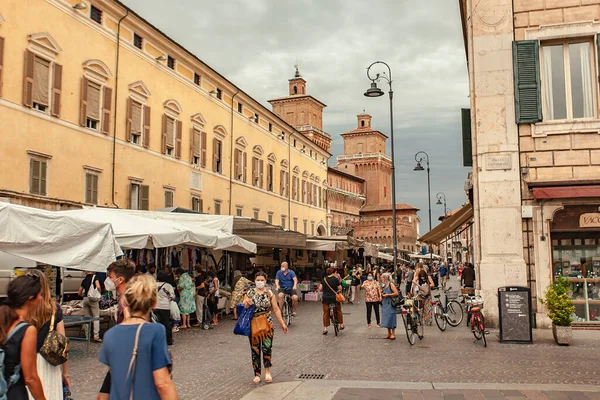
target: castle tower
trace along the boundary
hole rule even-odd
[[[297,66],[293,78],[289,79],[289,95],[284,97],[269,100],[274,113],[307,137],[319,146],[329,152],[331,145],[331,136],[327,133],[323,131],[323,123],[322,121],[323,109],[327,106],[315,98],[306,93],[306,80],[301,76]]]
[[[386,156],[386,144],[387,136],[371,127],[372,116],[365,113],[357,115],[357,128],[341,134],[344,141],[344,155],[337,157],[338,170],[349,172],[366,180],[366,191],[367,205],[391,205],[391,159]]]

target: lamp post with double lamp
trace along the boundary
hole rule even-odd
[[[438,192],[436,196],[437,200],[436,205],[443,205],[444,215],[443,221],[444,220],[445,221],[447,217],[446,197],[445,193],[441,192]],[[444,256],[441,260],[447,259],[448,247],[447,249],[448,243],[448,236],[446,236],[445,241],[445,252]]]
[[[367,69],[367,77],[371,82],[370,89],[369,87],[363,95],[367,97],[379,97],[384,95],[384,92],[377,86],[377,82],[382,79],[388,83],[389,87],[390,119],[391,153],[391,181],[392,203],[392,215],[393,225],[392,229],[393,235],[393,265],[394,271],[397,275],[397,227],[396,204],[395,173],[394,141],[393,118],[393,105],[392,72],[390,66],[386,63],[382,61],[374,61]],[[370,75],[370,71],[373,66],[379,64],[381,64],[388,68],[388,75],[384,71],[382,74],[377,73],[374,78]]]
[[[415,154],[415,160],[417,163],[415,167],[414,166],[414,171],[424,171],[425,169],[421,164],[425,161],[427,166],[426,170],[427,172],[428,196],[428,205],[429,227],[429,231],[433,230],[432,229],[431,206],[431,197],[430,174],[430,161],[428,153],[424,151],[420,151]],[[429,244],[430,260],[430,264],[433,265],[433,259],[432,248]]]

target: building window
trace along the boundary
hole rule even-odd
[[[311,221],[311,235],[314,235],[315,233],[315,225],[314,221]]]
[[[269,224],[273,224],[273,217],[274,213],[272,212],[268,212],[268,217],[267,221]]]
[[[287,219],[286,215],[282,215],[281,218],[281,227],[285,229],[287,224]]]
[[[143,110],[144,106],[142,104],[135,101],[131,100],[130,105],[130,116],[131,114],[130,123],[130,133],[131,143],[141,145],[142,143],[142,135],[143,127],[142,129],[143,115]]]
[[[238,103],[237,106],[237,110],[239,113],[243,113],[243,105],[242,103]]]
[[[171,190],[165,190],[164,193],[164,206],[165,208],[174,207],[174,192]]]
[[[308,228],[307,229],[308,225],[308,221],[307,220],[303,220],[303,229],[304,227],[303,233],[306,234],[307,234]]]
[[[218,88],[216,90],[216,95],[217,99],[222,100],[222,90]]]
[[[293,221],[293,229],[294,231],[298,231],[298,218],[294,218]]]
[[[267,172],[267,190],[271,192],[273,192],[273,188],[274,184],[273,185],[274,171],[274,165],[269,163],[268,165]]]
[[[30,188],[29,192],[32,194],[36,194],[45,196],[47,193],[47,160],[40,159],[36,158],[30,158]]]
[[[91,19],[99,24],[102,24],[102,11],[92,5],[90,9],[90,17]]]
[[[240,216],[239,217],[243,216],[243,207],[241,206],[236,206],[236,216]]]
[[[167,56],[167,66],[172,69],[175,69],[175,59],[173,57],[169,56]]]
[[[261,218],[259,218],[260,210],[261,209],[254,209],[253,212],[254,212],[253,214],[253,218],[257,220]]]
[[[252,162],[252,176],[253,178],[252,185],[261,188],[263,187],[264,163],[264,160],[262,160],[257,157],[253,157]]]
[[[254,121],[255,123],[259,123],[259,116],[256,112],[254,115]]]
[[[192,197],[192,205],[191,207],[193,211],[199,212],[203,212],[203,202],[201,198],[197,197]]]
[[[171,156],[175,156],[175,127],[176,123],[174,119],[165,115],[165,154]]]
[[[200,76],[199,74],[195,73],[194,74],[194,83],[199,86],[201,85]]]
[[[222,173],[222,160],[223,148],[222,150],[223,145],[222,141],[221,141],[217,139],[213,139],[213,171],[218,173]]]
[[[98,174],[87,172],[85,174],[85,203],[89,204],[93,204],[98,205],[98,178],[99,178]]]
[[[89,129],[99,130],[100,126],[101,113],[102,95],[102,86],[85,78],[84,83],[88,86],[83,90],[86,97],[84,100],[86,102],[85,107],[86,114],[85,125]]]
[[[270,123],[269,122],[268,127],[269,132],[272,132],[272,123]],[[284,136],[281,137],[284,138]]]
[[[136,48],[141,49],[143,48],[143,38],[137,34],[135,33],[134,32],[133,43]]]
[[[149,186],[138,183],[130,183],[130,209],[137,210],[149,210]]]
[[[246,182],[247,157],[247,153],[240,149],[234,149],[234,179]]]
[[[215,200],[214,203],[214,215],[221,215],[221,208],[222,202],[219,200]]]
[[[595,94],[596,87],[594,80],[595,71],[593,46],[591,41],[582,41],[542,46],[542,71],[544,114],[546,120],[568,120],[582,118],[592,118],[595,114]]]
[[[51,62],[37,56],[34,56],[33,63],[33,91],[32,108],[43,112],[47,111],[50,104],[50,97],[49,92],[50,86],[50,72]]]

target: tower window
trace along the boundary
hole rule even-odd
[[[361,126],[364,127],[365,125],[365,121],[363,121],[365,120],[361,121]]]
[[[296,94],[298,93],[297,86],[294,86],[293,89],[293,93]]]

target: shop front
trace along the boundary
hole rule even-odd
[[[552,257],[552,275],[554,279],[560,276],[566,277],[571,284],[573,302],[575,306],[575,314],[572,318],[574,324],[597,324],[600,328],[600,212],[597,204],[591,205],[572,204],[566,205],[554,213],[550,226],[550,238]]]

